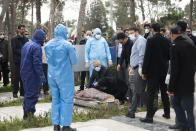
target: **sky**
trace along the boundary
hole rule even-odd
[[[79,15],[80,2],[76,2],[75,0],[71,0],[73,1],[65,2],[65,5],[63,13],[64,17],[64,21],[69,20],[73,20],[73,19],[77,20]],[[41,9],[41,17],[42,23],[44,23],[49,20],[49,15],[50,11],[49,6],[50,3],[46,3],[48,4],[44,4]],[[172,4],[173,3],[182,8],[183,8],[188,4],[189,4],[190,1],[188,0],[183,0],[180,2],[176,2],[179,0],[172,0]],[[28,14],[29,14],[26,18],[29,20],[31,20],[31,10],[29,10]],[[139,14],[139,20],[143,19],[142,18],[141,12],[140,14],[139,11],[136,11],[137,15],[139,12],[140,16]],[[34,22],[36,22],[35,13],[34,15]],[[87,0],[88,2],[88,4],[92,1],[94,0]],[[104,1],[106,0],[102,0]]]

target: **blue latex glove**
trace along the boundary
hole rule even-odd
[[[46,79],[44,75],[40,76],[40,78],[42,83],[46,83]]]

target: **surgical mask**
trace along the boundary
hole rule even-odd
[[[99,72],[101,68],[99,67],[95,67],[95,69],[98,73]]]
[[[4,39],[6,37],[4,35],[0,35],[0,39]]]
[[[102,37],[100,36],[102,35],[99,34],[95,35],[96,40],[97,39],[100,39]]]
[[[150,30],[149,29],[145,29],[145,32],[146,34],[150,32]]]
[[[129,38],[132,40],[136,39],[135,38],[135,36],[136,35],[133,34],[129,35]]]
[[[29,38],[29,35],[25,35],[26,38]]]
[[[91,36],[86,36],[87,41],[90,37]]]

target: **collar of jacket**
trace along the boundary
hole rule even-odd
[[[181,40],[183,40],[185,39],[181,36],[177,37],[174,41],[175,42],[177,42]]]

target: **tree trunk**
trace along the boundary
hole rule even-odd
[[[16,0],[12,0],[11,5],[11,30],[12,36],[14,36],[16,32]]]
[[[0,16],[0,24],[1,22],[0,26],[0,30],[3,30],[3,24],[2,24],[7,10],[10,2],[10,0],[4,0],[2,4],[3,4],[2,9]]]
[[[136,20],[135,11],[135,0],[130,0],[130,16],[131,22],[131,26],[133,27],[137,26],[135,24]]]
[[[13,87],[14,78],[15,78],[14,74],[15,70],[14,69],[13,56],[11,44],[11,39],[13,35],[12,28],[10,21],[10,14],[13,10],[12,11],[13,6],[12,8],[13,5],[11,3],[11,11],[10,13],[9,8],[7,8],[6,17],[6,21],[7,25],[6,23],[8,30],[8,48],[9,60],[10,64],[11,78],[11,84]]]
[[[144,1],[142,0],[140,0],[140,6],[142,14],[143,21],[145,21],[145,17],[144,8]]]
[[[192,26],[193,16],[193,0],[190,0],[190,8],[189,21],[189,26],[192,30]]]
[[[55,0],[51,0],[50,7],[50,16],[48,28],[49,32],[48,34],[50,35],[48,35],[49,39],[52,39],[54,35],[55,21],[54,22],[55,16],[55,7],[56,3],[55,5]]]
[[[78,45],[81,39],[82,29],[85,16],[85,12],[87,1],[88,0],[82,0],[80,5],[80,9],[78,21],[77,30],[77,43]]]
[[[33,29],[34,25],[33,27],[34,23],[33,18],[34,14],[33,16],[34,10],[34,0],[31,0],[31,12],[32,10],[31,15],[31,24],[32,22],[31,31],[31,36],[33,36]]]
[[[37,19],[36,23],[37,21],[37,26],[36,27],[37,29],[41,28],[41,0],[36,0],[36,21]]]
[[[22,1],[22,6],[21,13],[22,13],[21,18],[21,22],[23,25],[24,21],[24,17],[25,7],[25,2],[26,4],[25,0]]]

